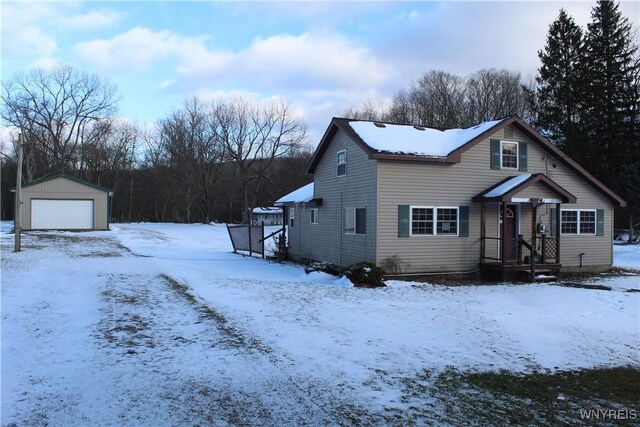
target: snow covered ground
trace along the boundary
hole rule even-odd
[[[541,284],[454,286],[392,281],[386,289],[355,289],[346,280],[320,273],[305,274],[301,266],[277,264],[232,253],[225,225],[115,224],[111,232],[44,232],[24,234],[22,253],[12,253],[13,237],[3,223],[1,238],[2,250],[2,425],[238,425],[402,424],[440,412],[440,404],[427,393],[407,389],[425,374],[450,369],[482,371],[503,369],[519,372],[629,365],[640,366],[640,291],[640,275],[624,275],[590,279],[594,282],[612,287],[612,291],[570,288]],[[615,246],[616,265],[640,269],[638,246]]]

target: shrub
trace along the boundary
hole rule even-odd
[[[384,271],[391,275],[402,274],[405,268],[408,264],[398,255],[394,254],[394,255],[385,259],[384,264]]]
[[[304,269],[307,274],[314,272],[322,272],[336,276],[341,276],[343,272],[341,268],[333,264],[325,262],[311,262],[309,265],[305,265]]]
[[[276,235],[275,239],[276,243],[276,248],[274,252],[278,262],[282,262],[288,259],[288,249],[285,232]]]
[[[369,262],[361,262],[349,267],[346,273],[347,276],[356,287],[378,287],[385,286],[383,278],[383,270],[378,267],[374,264]]]

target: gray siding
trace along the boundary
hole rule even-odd
[[[318,224],[310,224],[310,205],[298,204],[296,221],[299,227],[291,233],[291,252],[298,257],[326,261],[342,266],[347,266],[362,261],[375,262],[376,220],[376,161],[369,159],[367,155],[339,129],[317,166],[314,179],[315,187],[314,198],[322,198],[322,206],[318,207]],[[344,234],[345,210],[347,208],[366,208],[366,235]],[[337,152],[347,149],[347,176],[337,177]]]
[[[31,199],[78,200],[94,200],[94,220],[93,218],[94,229],[100,230],[104,230],[108,229],[108,193],[83,184],[61,177],[55,179],[24,188],[22,190],[21,198],[23,203],[21,210],[21,226],[23,230],[31,230]]]
[[[579,266],[579,254],[585,252],[584,264],[594,266],[607,266],[612,264],[612,226],[613,208],[609,200],[559,162],[547,161],[549,154],[513,127],[513,136],[506,138],[504,129],[492,135],[463,154],[461,163],[453,165],[424,164],[403,162],[379,162],[377,166],[378,180],[378,202],[376,263],[380,265],[389,257],[397,254],[405,263],[405,271],[410,272],[462,271],[473,270],[479,261],[480,247],[480,204],[471,202],[472,197],[505,178],[523,173],[513,170],[490,170],[490,139],[528,142],[528,173],[544,173],[576,197],[578,204],[562,206],[569,209],[605,209],[605,236],[561,236],[561,263],[566,266]],[[415,236],[408,238],[398,238],[398,205],[453,206],[470,206],[469,237],[445,236]],[[487,236],[498,236],[498,208],[496,203],[487,204]],[[531,218],[531,209],[529,205],[522,205],[520,211],[520,232],[530,240]],[[544,186],[534,186],[524,191],[515,197],[550,197],[549,191]],[[539,219],[550,224],[549,208],[556,206],[546,205],[538,208]],[[497,253],[497,245],[488,245],[486,254]]]

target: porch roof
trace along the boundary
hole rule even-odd
[[[293,203],[305,203],[313,201],[314,191],[314,184],[313,182],[302,187],[297,189],[275,201],[274,206],[282,206],[286,204]]]
[[[576,203],[576,197],[574,196],[547,176],[541,173],[535,174],[526,174],[515,176],[511,176],[495,184],[472,198],[473,202],[513,202],[512,198],[525,189],[535,184],[539,183],[545,186],[558,196],[562,203]],[[543,203],[546,199],[540,199]]]

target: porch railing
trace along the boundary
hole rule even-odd
[[[482,257],[481,262],[490,261],[494,261],[506,263],[515,263],[518,265],[529,265],[533,260],[533,264],[560,263],[558,255],[558,239],[555,237],[551,237],[544,235],[540,235],[536,236],[537,247],[533,249],[530,243],[526,241],[522,235],[518,235],[516,239],[503,239],[499,237],[491,237],[487,236],[483,237],[484,241],[482,243],[483,251],[486,251],[486,241],[496,241],[500,245],[505,245],[503,250],[500,246],[499,255],[496,257],[487,256],[484,252]]]

